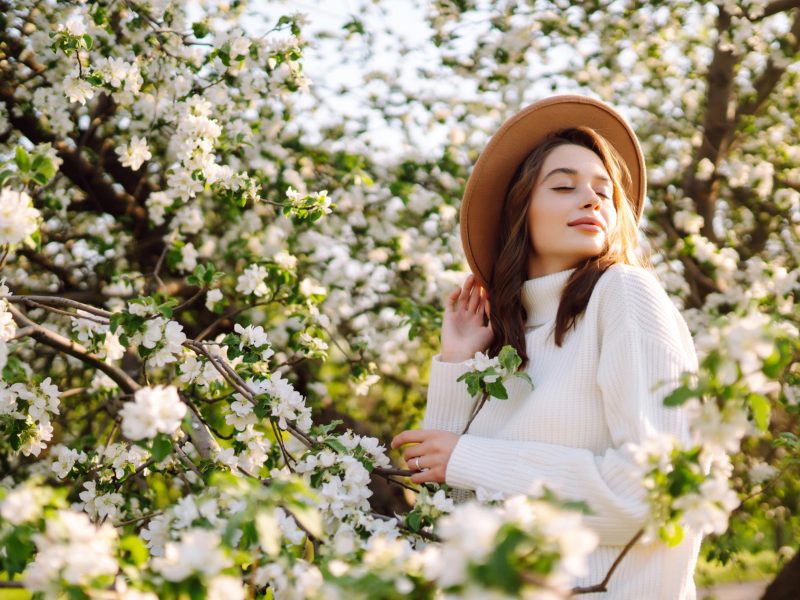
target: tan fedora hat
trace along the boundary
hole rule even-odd
[[[641,217],[646,189],[646,170],[644,157],[637,137],[622,116],[605,103],[589,97],[574,95],[560,95],[547,98],[530,105],[507,120],[492,137],[477,161],[466,185],[460,213],[460,230],[463,247],[471,269],[482,285],[487,288],[492,275],[496,257],[501,215],[511,180],[518,167],[536,146],[551,134],[570,127],[585,126],[591,128],[607,140],[619,154],[630,172],[631,184],[625,191],[637,219]]]

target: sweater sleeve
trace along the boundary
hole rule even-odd
[[[427,402],[423,425],[424,429],[435,429],[457,433],[461,433],[465,428],[478,397],[469,395],[465,382],[458,382],[457,378],[469,370],[464,362],[453,363],[441,361],[439,353],[432,358],[427,397]]]
[[[623,446],[628,443],[638,444],[651,434],[659,432],[673,435],[683,441],[688,441],[688,427],[683,409],[663,406],[663,398],[676,387],[683,372],[697,370],[697,358],[686,323],[654,276],[645,270],[627,268],[608,273],[612,280],[602,291],[598,332],[601,347],[598,359],[597,382],[613,447],[598,455],[587,449],[539,442],[495,439],[466,434],[459,439],[447,467],[446,482],[453,487],[473,489],[481,487],[508,494],[527,493],[540,482],[564,498],[586,501],[593,512],[584,521],[597,532],[602,545],[625,545],[645,523],[649,508],[632,453]]]

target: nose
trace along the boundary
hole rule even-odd
[[[602,203],[602,199],[594,190],[591,186],[587,186],[588,190],[585,195],[586,199],[583,206],[585,208],[595,208]]]

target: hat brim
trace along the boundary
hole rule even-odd
[[[641,217],[646,189],[646,170],[644,156],[636,135],[621,115],[603,102],[587,97],[575,95],[562,95],[548,98],[530,105],[507,120],[490,140],[475,165],[466,186],[461,208],[460,232],[466,257],[473,272],[484,287],[489,288],[496,256],[501,215],[509,185],[517,168],[537,145],[552,133],[571,127],[586,126],[603,136],[617,151],[631,173],[631,184],[625,191],[637,220]]]

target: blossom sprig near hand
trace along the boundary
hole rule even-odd
[[[494,398],[503,400],[508,399],[508,392],[504,383],[512,377],[518,377],[528,382],[532,390],[534,386],[528,374],[524,372],[516,372],[522,360],[511,345],[505,345],[496,357],[489,357],[481,352],[477,352],[474,358],[464,362],[471,369],[459,377],[456,381],[465,381],[469,394],[474,396],[479,393],[485,393]]]

